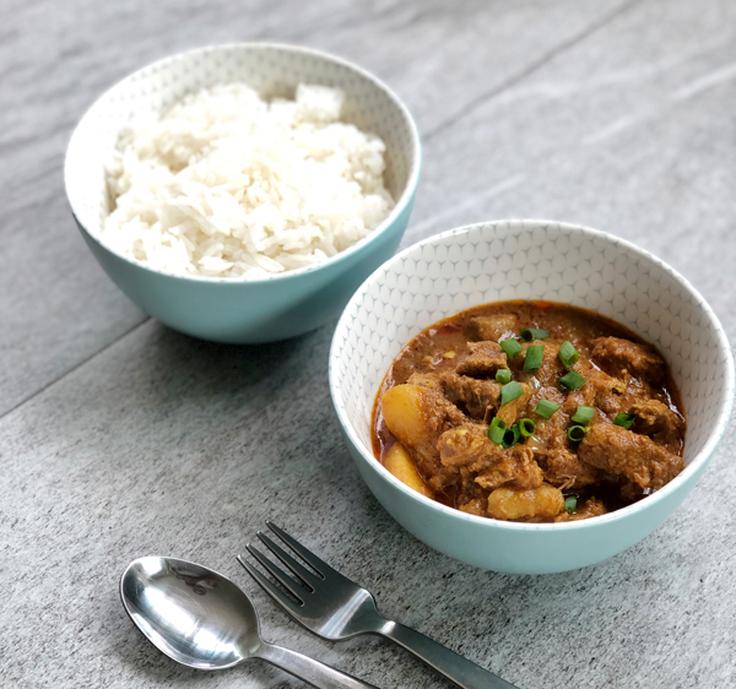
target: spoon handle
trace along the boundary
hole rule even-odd
[[[295,651],[275,645],[263,643],[253,656],[272,664],[319,689],[378,689],[373,685],[369,684],[312,658]]]

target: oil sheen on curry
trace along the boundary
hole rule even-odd
[[[506,301],[479,306],[433,324],[405,345],[387,372],[377,398],[372,421],[374,452],[389,471],[414,489],[445,504],[471,514],[505,520],[532,522],[560,522],[597,516],[631,503],[664,486],[682,470],[685,418],[680,398],[662,354],[623,326],[594,312],[567,305],[538,301]]]

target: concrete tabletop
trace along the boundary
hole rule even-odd
[[[736,4],[727,0],[668,0],[395,2],[230,2],[5,0],[0,6],[0,191],[3,247],[0,274],[0,496],[0,686],[26,688],[295,687],[304,685],[260,663],[216,675],[185,670],[159,654],[132,628],[117,598],[118,577],[130,559],[157,552],[201,561],[232,576],[254,596],[266,637],[333,663],[385,689],[449,686],[405,653],[377,639],[363,638],[340,644],[326,643],[290,622],[241,572],[234,557],[270,516],[375,593],[383,610],[430,634],[525,689],[610,688],[635,689],[727,689],[736,686],[736,468],[733,430],[729,431],[696,489],[676,514],[643,543],[599,566],[549,577],[509,576],[475,570],[428,549],[392,521],[362,484],[342,442],[327,394],[327,351],[334,323],[293,341],[258,347],[221,346],[194,340],[166,329],[137,310],[107,279],[82,242],[66,206],[61,173],[64,147],[73,124],[98,93],[127,72],[164,55],[197,45],[235,40],[270,39],[301,43],[339,53],[376,72],[401,94],[418,119],[426,151],[418,202],[403,245],[459,224],[501,217],[542,217],[582,223],[616,233],[657,254],[687,276],[713,306],[732,339],[736,333],[734,270],[736,263]]]

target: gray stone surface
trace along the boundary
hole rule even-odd
[[[405,244],[460,223],[502,216],[549,217],[580,222],[618,233],[654,251],[690,278],[716,309],[732,339],[736,334],[736,307],[733,300],[736,143],[736,9],[731,2],[541,3],[249,3],[95,3],[78,0],[62,4],[7,2],[0,8],[2,72],[0,197],[4,200],[4,266],[0,274],[0,488],[0,573],[6,590],[0,612],[0,685],[24,687],[297,687],[298,683],[257,664],[214,676],[183,670],[161,657],[134,632],[117,599],[117,577],[132,557],[157,551],[203,561],[231,575],[254,595],[266,636],[320,657],[384,687],[447,686],[405,654],[374,639],[330,645],[288,621],[239,571],[233,557],[271,516],[374,591],[383,609],[435,636],[526,688],[726,689],[736,685],[733,579],[736,563],[734,431],[730,432],[688,502],[644,543],[598,567],[548,577],[512,577],[478,571],[433,552],[400,529],[371,498],[350,462],[331,411],[325,376],[331,325],[297,340],[258,348],[215,346],[183,337],[145,319],[108,282],[84,247],[67,214],[59,175],[68,130],[89,101],[109,82],[152,58],[192,45],[238,38],[277,38],[336,50],[379,72],[405,97],[425,132],[425,166],[417,207]]]

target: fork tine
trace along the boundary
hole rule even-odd
[[[257,536],[266,547],[289,569],[313,592],[314,588],[315,579],[319,578],[312,572],[305,567],[287,552],[265,533],[258,531]]]
[[[251,544],[247,544],[246,549],[261,565],[265,569],[291,594],[303,603],[304,597],[309,591],[297,580],[293,577],[289,575],[259,550]]]
[[[343,580],[350,581],[313,553],[278,526],[269,520],[266,520],[266,526],[272,531],[288,546],[315,570],[324,579],[329,576]]]
[[[291,595],[286,593],[247,561],[242,555],[238,555],[236,559],[248,573],[275,602],[296,615],[300,614],[301,603],[296,600]]]

